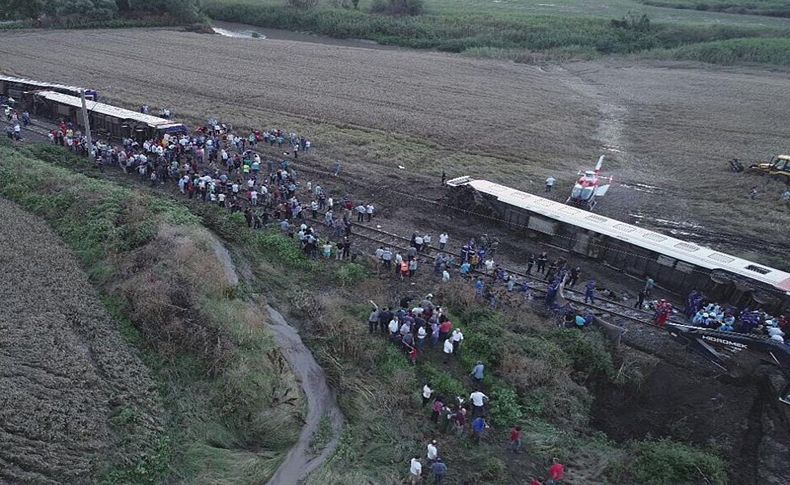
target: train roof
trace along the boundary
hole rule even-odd
[[[11,77],[13,76],[0,75],[0,81],[13,82],[30,85],[44,89],[58,89],[72,92],[78,94],[81,92],[82,88],[54,83],[50,83],[44,82],[23,78]]]
[[[710,270],[722,270],[770,285],[785,292],[790,292],[790,273],[723,253],[707,247],[683,241],[666,235],[557,202],[525,192],[485,180],[474,180],[467,177],[447,181],[452,186],[469,185],[478,191],[495,197],[502,202],[562,222],[568,223],[646,249]]]
[[[105,115],[124,120],[131,120],[143,123],[153,128],[159,129],[178,124],[170,120],[110,105],[89,100],[86,100],[86,106],[88,111]],[[36,96],[59,103],[78,108],[81,108],[82,102],[80,97],[71,96],[52,91],[41,91],[36,93]]]

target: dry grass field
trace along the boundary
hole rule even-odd
[[[372,181],[437,175],[444,168],[450,177],[469,173],[529,190],[538,190],[549,173],[561,181],[555,198],[565,198],[578,169],[589,167],[600,153],[610,157],[604,169],[615,176],[616,184],[597,209],[604,214],[665,229],[752,257],[759,253],[771,263],[781,264],[771,250],[753,250],[767,234],[772,241],[790,221],[790,211],[780,203],[781,185],[754,177],[727,173],[726,160],[735,156],[748,161],[786,150],[786,118],[790,102],[790,79],[785,73],[743,68],[728,69],[621,59],[541,67],[428,52],[371,49],[288,41],[238,39],[155,30],[10,32],[0,34],[0,72],[97,88],[109,100],[132,107],[144,104],[172,107],[177,116],[192,122],[214,115],[238,126],[280,126],[308,134],[318,149],[312,161],[329,165],[334,159],[343,159],[346,169]],[[753,184],[761,193],[755,202],[746,197]],[[408,174],[395,166],[406,166]]]

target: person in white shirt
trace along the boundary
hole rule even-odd
[[[550,176],[546,179],[545,184],[545,192],[549,192],[552,190],[554,183],[555,185],[556,179],[552,176]]]
[[[423,237],[418,235],[414,239],[414,243],[415,247],[418,252],[422,250],[423,242],[424,242]]]
[[[396,317],[392,317],[394,318],[389,322],[388,328],[392,337],[394,338],[397,333],[399,329],[399,326],[398,321]]]
[[[430,464],[438,458],[438,449],[436,445],[436,440],[432,440],[427,446],[427,458]]]
[[[442,272],[442,282],[445,283],[449,282],[450,278],[450,274],[449,273],[445,268]]]
[[[470,400],[473,405],[473,417],[479,415],[484,415],[484,407],[489,398],[483,393],[479,391],[476,391],[470,394]]]
[[[447,244],[449,240],[449,236],[445,233],[441,233],[439,236],[439,246],[440,250],[444,250],[446,245]]]
[[[449,359],[453,352],[454,347],[452,342],[450,338],[448,338],[444,341],[443,348],[444,358],[444,362],[447,363]]]
[[[493,258],[488,258],[490,259],[485,260],[484,264],[485,264],[486,273],[490,274],[493,270],[495,265]]]
[[[432,241],[432,238],[430,234],[425,234],[423,237],[423,244],[426,249],[431,247],[430,246]]]
[[[455,329],[452,333],[451,337],[453,349],[453,352],[456,353],[459,351],[459,347],[461,342],[464,338],[464,337],[461,330],[459,329]]]
[[[367,217],[367,221],[370,222],[372,218],[372,216],[374,212],[374,206],[371,204],[367,204],[367,206],[365,208]]]
[[[414,456],[410,461],[410,484],[415,485],[421,480],[422,468],[421,462],[419,460],[419,456]]]
[[[429,385],[428,383],[425,383],[422,389],[422,402],[423,408],[429,402],[432,395],[433,391]]]

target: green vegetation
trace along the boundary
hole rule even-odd
[[[696,21],[689,19],[687,24],[674,21],[651,22],[653,11],[644,14],[636,3],[634,13],[618,8],[607,18],[598,13],[558,16],[528,9],[533,3],[507,5],[493,4],[470,0],[453,5],[437,0],[426,4],[424,14],[414,14],[424,8],[399,5],[393,8],[393,0],[375,0],[368,10],[387,13],[400,9],[407,10],[409,15],[379,15],[367,12],[366,8],[354,9],[322,4],[315,8],[296,8],[275,1],[253,2],[249,0],[207,0],[203,5],[204,12],[213,19],[247,23],[263,27],[312,32],[338,38],[363,38],[386,44],[415,48],[428,48],[480,57],[510,59],[519,62],[533,62],[551,59],[589,58],[609,54],[648,53],[654,50],[670,50],[668,57],[689,58],[687,51],[673,53],[673,49],[700,47],[699,61],[720,62],[715,54],[707,61],[705,43],[747,38],[752,51],[750,55],[744,55],[745,61],[773,63],[778,56],[773,49],[784,39],[790,38],[790,24],[778,24],[768,27],[745,22]],[[754,42],[753,39],[771,39],[766,42]]]
[[[119,27],[137,25],[167,25],[191,23],[201,20],[198,1],[194,0],[0,0],[0,20],[35,20],[42,26],[91,27],[98,26]]]
[[[106,483],[159,483],[168,475],[194,482],[224,480],[245,483],[266,481],[299,433],[302,408],[297,383],[262,324],[262,316],[247,302],[233,296],[212,246],[213,237],[199,224],[200,219],[181,206],[162,198],[149,196],[105,181],[92,179],[55,165],[71,161],[62,149],[43,144],[16,149],[0,146],[0,194],[48,221],[65,242],[73,249],[104,296],[104,300],[130,344],[138,346],[161,383],[160,392],[170,416],[170,425],[163,433],[157,452],[130,468],[110,470],[105,477]],[[122,410],[110,419],[116,429],[133,432],[136,415],[130,410]]]
[[[654,54],[658,57],[669,58],[677,60],[690,60],[718,64],[729,65],[747,63],[754,63],[790,66],[790,38],[745,38],[695,44],[667,51],[659,51]]]
[[[638,0],[642,3],[653,6],[680,9],[690,9],[702,11],[712,11],[739,14],[760,15],[778,17],[790,17],[790,4],[785,0]]]
[[[683,444],[667,440],[643,441],[635,443],[631,446],[631,451],[634,457],[630,462],[613,466],[609,471],[609,475],[618,482],[638,483],[647,485],[707,483],[716,484],[723,484],[727,483],[726,468],[724,462],[716,456]]]

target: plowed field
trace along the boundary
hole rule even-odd
[[[110,467],[134,464],[155,447],[161,409],[155,384],[139,357],[127,347],[73,256],[43,222],[4,199],[0,199],[0,247],[3,253],[3,276],[0,280],[3,308],[0,314],[0,444],[0,483],[92,483]]]

